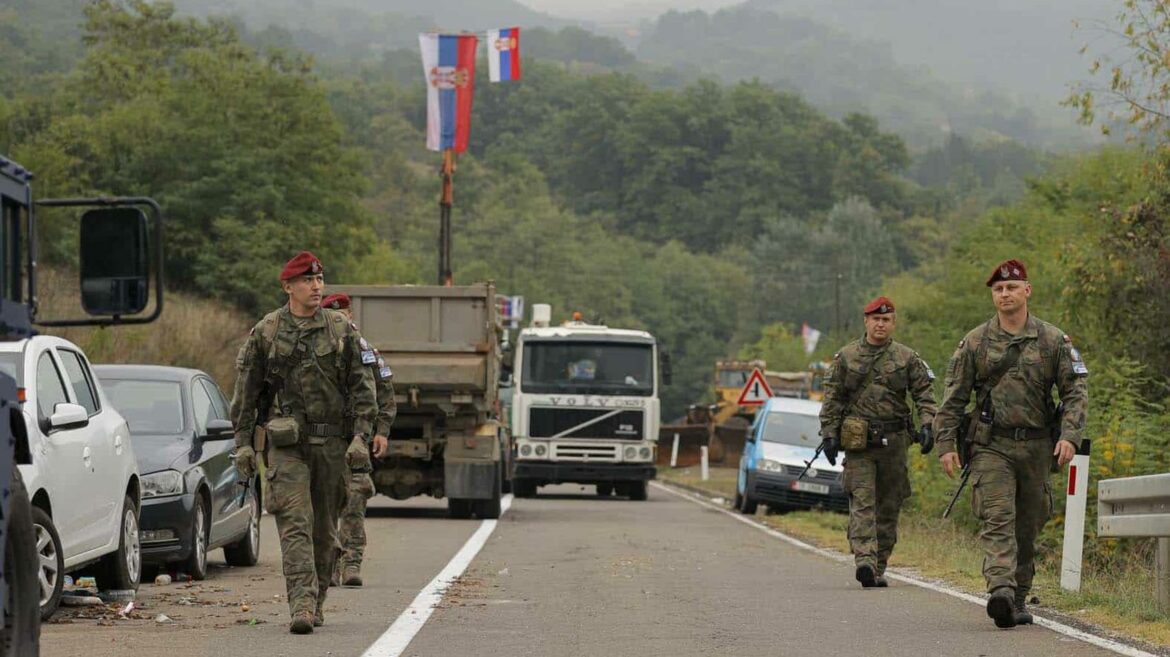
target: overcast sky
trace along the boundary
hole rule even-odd
[[[565,17],[574,18],[601,19],[619,17],[630,18],[654,17],[670,9],[687,10],[697,9],[712,10],[740,3],[743,0],[518,0],[522,3],[534,9]]]

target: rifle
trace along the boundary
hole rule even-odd
[[[803,478],[817,458],[819,458],[824,449],[825,442],[823,439],[816,449],[816,450],[812,459],[805,461],[805,466],[796,481],[798,481]]]
[[[253,432],[253,448],[259,460],[265,452],[266,441],[263,433],[274,397],[274,387],[266,379],[257,398],[256,421]],[[242,508],[247,499],[251,486],[251,477],[237,481],[237,485],[242,487],[238,505]]]

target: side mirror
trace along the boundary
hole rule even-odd
[[[149,296],[150,265],[149,261],[147,219],[143,211],[134,207],[115,207],[88,210],[81,217],[80,271],[82,307],[90,315],[134,315],[145,309]]]
[[[206,433],[202,438],[205,440],[226,440],[234,437],[234,428],[232,424],[229,420],[221,419],[212,419],[207,423]]]
[[[65,430],[79,428],[87,426],[89,422],[88,412],[85,408],[77,404],[61,402],[55,405],[53,413],[49,420],[50,428],[56,430]]]
[[[671,358],[669,352],[661,351],[659,357],[660,374],[663,385],[671,385],[672,379],[672,371]]]

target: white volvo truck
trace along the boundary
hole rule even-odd
[[[659,351],[655,338],[646,331],[619,329],[582,322],[579,315],[559,326],[550,326],[551,308],[544,303],[533,306],[533,325],[521,331],[516,343],[513,369],[512,427],[514,456],[513,491],[517,497],[533,497],[538,486],[561,483],[595,484],[600,497],[616,493],[634,500],[646,500],[648,481],[656,477],[655,452],[660,420],[659,384],[669,382],[669,358]]]

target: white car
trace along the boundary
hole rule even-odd
[[[24,423],[14,423],[19,468],[33,506],[33,520],[40,563],[41,609],[43,618],[50,616],[60,603],[64,575],[95,563],[100,589],[137,589],[141,570],[139,531],[140,487],[138,470],[126,421],[109,403],[80,348],[65,339],[47,336],[38,336],[15,342],[0,343],[0,369],[16,378]]]

